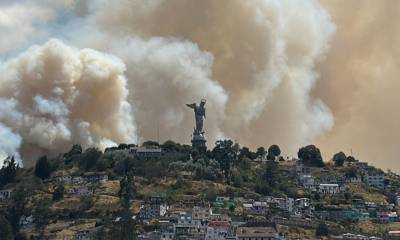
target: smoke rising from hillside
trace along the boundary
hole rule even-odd
[[[315,0],[299,3],[288,1],[146,1],[122,1],[72,1],[52,7],[50,13],[56,16],[60,10],[68,12],[70,16],[64,19],[64,31],[57,30],[58,35],[70,44],[80,47],[94,48],[115,55],[126,65],[126,72],[122,64],[109,55],[93,54],[108,63],[95,67],[97,72],[82,76],[82,66],[93,62],[79,62],[81,51],[74,50],[57,41],[51,41],[10,61],[19,64],[30,61],[33,66],[26,69],[19,66],[17,75],[25,75],[23,79],[12,74],[6,85],[30,93],[17,96],[7,96],[8,89],[3,89],[1,96],[16,101],[16,105],[12,110],[25,117],[31,117],[34,123],[15,126],[10,123],[4,125],[23,140],[19,147],[22,157],[60,150],[73,143],[101,145],[104,141],[121,142],[136,139],[135,127],[141,139],[156,139],[158,131],[161,142],[169,138],[188,143],[193,124],[193,114],[184,104],[207,98],[207,136],[210,144],[222,137],[238,139],[244,144],[266,144],[278,142],[285,148],[292,150],[328,130],[333,125],[333,118],[327,106],[320,100],[309,95],[318,75],[314,69],[315,64],[325,55],[334,26],[327,14]],[[90,88],[90,92],[81,93],[80,87],[88,91],[87,87],[91,85],[92,77],[103,83],[102,87]],[[118,70],[114,77],[122,82],[110,79],[108,57],[116,61],[110,68]],[[89,142],[75,130],[84,122],[87,139],[95,139]],[[48,53],[56,55],[56,63],[41,60]],[[16,67],[8,61],[1,70],[7,72]],[[54,26],[46,22],[44,28],[50,36]],[[42,1],[37,1],[37,8],[49,9]],[[71,51],[75,51],[79,63],[73,64],[74,60]],[[72,87],[75,77],[81,85]],[[59,84],[59,78],[66,79],[68,83]],[[111,87],[115,92],[102,93]],[[55,44],[58,51],[51,51]],[[126,126],[131,131],[123,131]],[[49,69],[43,72],[41,68]]]
[[[96,12],[94,20],[99,30],[122,38],[133,36],[139,36],[145,39],[150,39],[154,36],[188,40],[199,45],[200,49],[210,52],[214,57],[212,68],[212,75],[229,95],[222,129],[225,135],[247,145],[279,143],[283,148],[293,152],[296,147],[309,142],[315,137],[330,129],[333,124],[333,118],[329,110],[321,100],[311,97],[310,92],[318,76],[313,67],[324,55],[329,46],[329,40],[335,28],[328,15],[316,1],[303,1],[298,3],[290,1],[183,1],[150,1],[144,5],[139,1],[129,1],[107,2]],[[185,141],[187,137],[169,132],[169,136]],[[192,89],[190,94],[194,95],[197,89]],[[177,101],[174,106],[180,106]],[[211,138],[211,143],[216,139]]]
[[[399,31],[396,27],[400,6],[393,6],[394,1],[330,1],[234,0],[216,1],[152,0],[148,1],[130,0],[107,1],[103,0],[71,0],[59,1],[37,0],[10,4],[0,4],[4,21],[0,21],[0,33],[10,36],[9,41],[0,41],[1,64],[0,89],[0,139],[15,139],[11,141],[0,141],[0,150],[7,154],[18,151],[27,164],[41,154],[61,151],[76,143],[100,146],[106,143],[133,142],[150,139],[163,141],[171,139],[188,144],[194,123],[193,112],[184,105],[207,98],[207,119],[205,124],[209,146],[218,138],[227,137],[254,148],[262,145],[279,144],[284,152],[293,156],[300,146],[315,142],[330,154],[353,147],[356,154],[366,160],[374,160],[378,153],[391,161],[381,165],[394,165],[400,117],[393,110],[399,96],[396,92],[399,54]],[[25,51],[32,43],[39,46]],[[47,42],[49,37],[61,39]],[[18,57],[15,52],[25,52]],[[82,57],[90,54],[90,60]],[[82,69],[93,69],[89,73]]]
[[[91,146],[103,147],[113,142],[133,141],[129,136],[134,136],[135,132],[134,119],[130,105],[127,100],[129,92],[126,86],[127,82],[124,76],[125,65],[115,58],[90,49],[78,50],[67,46],[57,40],[51,40],[42,46],[35,46],[16,58],[1,65],[0,88],[0,131],[1,137],[0,148],[2,155],[8,155],[20,152],[24,160],[28,161],[42,154],[57,153],[68,150],[72,142],[80,143],[86,147]]]

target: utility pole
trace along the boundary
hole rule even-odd
[[[157,120],[156,118],[157,122],[157,142],[160,146],[159,131],[159,122],[160,118],[159,120],[160,117],[159,112],[160,114],[159,106],[157,106]]]

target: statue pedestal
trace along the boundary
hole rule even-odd
[[[207,148],[206,147],[206,140],[203,134],[199,133],[193,133],[193,137],[191,141],[192,142],[192,146],[193,148],[197,148],[199,151],[200,152],[206,152]]]

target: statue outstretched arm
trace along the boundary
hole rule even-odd
[[[186,104],[187,106],[194,109],[196,107],[196,103],[191,103],[193,104]]]

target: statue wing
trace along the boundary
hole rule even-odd
[[[186,104],[187,106],[191,108],[195,108],[196,107],[196,103],[191,103],[193,104]]]

